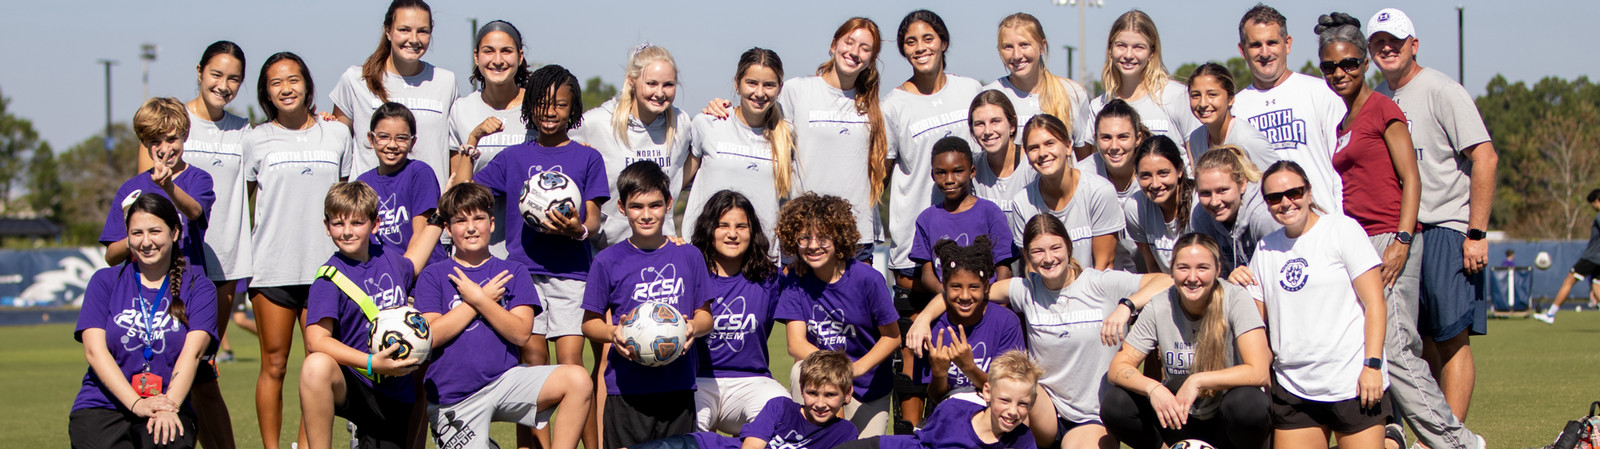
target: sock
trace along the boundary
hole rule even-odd
[[[1547,316],[1551,316],[1553,317],[1557,312],[1559,310],[1557,305],[1552,304],[1546,313]]]

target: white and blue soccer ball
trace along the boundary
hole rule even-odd
[[[563,215],[574,218],[578,217],[578,208],[582,201],[576,181],[563,173],[555,171],[544,171],[533,176],[524,184],[519,199],[521,214],[527,225],[539,231],[546,231],[554,227],[546,222],[547,211],[553,210]]]
[[[688,326],[685,317],[672,305],[652,302],[640,305],[620,322],[624,339],[620,344],[626,345],[637,355],[636,360],[641,365],[652,367],[664,366],[674,361],[686,351]]]
[[[1214,446],[1204,441],[1196,439],[1187,439],[1178,442],[1172,445],[1170,449],[1215,449]]]
[[[401,306],[380,311],[374,323],[369,347],[373,353],[377,353],[391,346],[397,345],[401,348],[393,354],[392,358],[398,360],[409,360],[426,361],[431,351],[431,331],[423,315],[413,307]]]

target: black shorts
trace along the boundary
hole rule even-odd
[[[1600,266],[1586,259],[1580,258],[1572,267],[1571,272],[1574,276],[1594,280],[1600,277]]]
[[[693,432],[695,425],[694,407],[695,403],[693,389],[663,393],[628,395],[611,394],[607,396],[603,416],[603,441],[606,449],[616,449],[671,436]]]
[[[1359,397],[1337,402],[1322,402],[1303,399],[1284,389],[1278,382],[1273,381],[1270,391],[1270,408],[1274,430],[1289,430],[1314,427],[1324,427],[1341,434],[1354,434],[1374,426],[1383,426],[1390,413],[1390,400],[1379,400],[1376,407],[1361,407]]]
[[[309,284],[305,285],[296,285],[269,287],[252,287],[250,290],[252,294],[260,294],[276,305],[286,308],[300,310],[306,310],[309,293]]]
[[[71,447],[89,449],[114,448],[154,448],[158,447],[179,448],[193,448],[196,443],[196,429],[194,416],[191,410],[186,407],[178,412],[182,433],[175,441],[164,446],[156,445],[151,434],[146,431],[146,418],[141,418],[126,410],[102,408],[86,408],[72,411],[69,416],[69,437]]]
[[[1076,422],[1068,420],[1058,415],[1056,419],[1057,423],[1057,429],[1052,446],[1059,448],[1064,439],[1065,435],[1071,430],[1077,427],[1090,424],[1104,426],[1103,422],[1099,420],[1093,420],[1082,422]],[[1043,397],[1042,400],[1049,400],[1049,397]]]
[[[403,402],[384,396],[363,382],[361,377],[348,368],[340,367],[346,387],[344,405],[335,405],[334,414],[355,424],[357,428],[355,437],[359,440],[358,448],[401,449],[405,447],[411,412],[416,404]]]

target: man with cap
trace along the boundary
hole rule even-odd
[[[1236,95],[1232,111],[1233,115],[1244,119],[1265,135],[1279,159],[1296,161],[1306,172],[1314,201],[1332,214],[1343,214],[1342,204],[1343,194],[1342,182],[1331,161],[1337,139],[1336,126],[1345,117],[1347,109],[1342,99],[1330,89],[1322,79],[1295,72],[1288,67],[1288,56],[1293,40],[1288,34],[1286,18],[1276,9],[1259,3],[1244,14],[1239,23],[1239,52],[1248,64],[1253,80],[1252,84]]]
[[[1423,194],[1418,217],[1424,229],[1416,240],[1423,242],[1420,296],[1417,325],[1424,344],[1424,354],[1437,378],[1455,419],[1465,421],[1476,375],[1468,336],[1486,334],[1487,302],[1480,289],[1488,259],[1487,232],[1498,157],[1471,95],[1461,85],[1439,71],[1420,66],[1415,58],[1420,45],[1411,21],[1401,10],[1390,8],[1379,11],[1368,21],[1369,51],[1385,79],[1375,90],[1391,97],[1405,113],[1418,154]],[[1436,401],[1426,394],[1412,398],[1420,408],[1438,409]]]

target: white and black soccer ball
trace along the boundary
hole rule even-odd
[[[580,192],[575,181],[563,173],[555,171],[544,171],[533,176],[524,184],[519,199],[521,214],[527,225],[539,231],[546,231],[552,228],[546,221],[546,212],[552,210],[569,217],[576,218],[581,200]]]
[[[1214,446],[1204,441],[1196,439],[1187,439],[1178,442],[1172,445],[1170,449],[1215,449]]]
[[[380,311],[375,321],[369,346],[374,354],[396,344],[401,347],[391,357],[397,360],[409,360],[426,361],[431,351],[431,331],[423,315],[412,306],[401,306]]]
[[[1548,270],[1552,265],[1552,258],[1548,252],[1541,251],[1535,256],[1534,266],[1541,270]]]
[[[656,367],[666,365],[674,361],[685,352],[688,328],[685,317],[672,305],[652,302],[640,305],[620,322],[624,339],[621,344],[628,346],[637,356],[636,361],[643,366]]]

